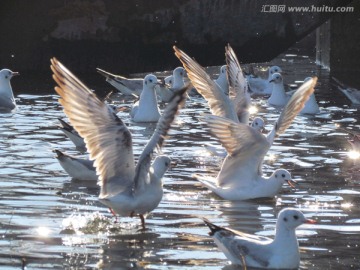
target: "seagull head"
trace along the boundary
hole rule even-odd
[[[278,225],[285,228],[290,229],[294,229],[299,226],[305,223],[309,224],[313,224],[317,222],[311,219],[307,219],[302,212],[296,209],[290,208],[286,208],[282,210],[281,210],[278,215]]]
[[[152,165],[152,170],[154,175],[155,174],[156,175],[159,181],[161,181],[161,179],[170,166],[171,161],[169,157],[165,155],[160,155],[156,157]]]
[[[290,172],[284,169],[279,169],[275,171],[273,175],[277,182],[278,180],[282,185],[285,182],[287,182],[292,188],[296,188],[295,187],[296,182],[293,180],[292,179]]]
[[[255,117],[252,122],[251,125],[252,128],[261,132],[264,127],[265,124],[263,118],[259,117]]]
[[[154,89],[154,87],[162,83],[160,82],[159,82],[156,76],[152,74],[147,74],[149,75],[146,75],[144,79],[143,86],[148,88],[150,89]]]
[[[2,78],[6,80],[10,80],[13,76],[21,75],[17,72],[14,72],[8,69],[2,69],[0,72],[0,78]]]
[[[281,74],[279,73],[274,73],[273,75],[272,73],[271,80],[270,78],[269,83],[279,84],[283,82],[283,79]]]
[[[165,85],[169,87],[172,87],[173,83],[173,75],[169,75],[171,76],[167,76],[164,80]]]
[[[270,76],[275,73],[281,73],[282,71],[282,69],[278,66],[271,66],[269,69],[269,76]]]
[[[174,78],[179,78],[183,79],[186,75],[186,70],[182,67],[178,67],[173,70],[173,74]]]

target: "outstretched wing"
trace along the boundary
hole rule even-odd
[[[58,100],[64,106],[64,111],[73,126],[84,139],[88,150],[90,154],[90,159],[95,160],[94,165],[98,174],[101,187],[101,192],[100,197],[110,196],[124,190],[132,190],[135,169],[132,145],[132,137],[130,132],[122,121],[116,115],[113,110],[100,100],[74,75],[63,65],[57,59],[51,58],[51,68],[53,72],[53,78],[59,86],[54,89],[62,98]]]
[[[290,125],[298,113],[302,110],[310,96],[314,91],[315,86],[317,81],[317,77],[314,77],[302,84],[295,92],[285,106],[273,128],[273,129],[268,135],[268,140],[271,145],[275,138],[279,135],[285,132],[285,131]]]
[[[221,186],[245,185],[257,177],[261,172],[260,168],[265,155],[270,147],[270,145],[262,134],[249,126],[241,123],[237,123],[225,118],[214,116],[206,116],[204,119],[212,134],[219,139],[220,143],[224,146],[228,153],[228,155],[223,162],[222,167],[217,177],[217,184]]]
[[[229,94],[232,101],[233,101],[234,107],[240,123],[249,124],[249,108],[251,105],[251,99],[250,95],[248,91],[248,85],[246,80],[244,76],[240,65],[235,53],[229,44],[225,48],[225,52],[227,67],[227,73],[229,85]]]
[[[236,122],[239,122],[234,108],[229,98],[220,88],[210,77],[206,72],[203,67],[181,50],[174,46],[175,55],[179,58],[187,72],[189,78],[196,89],[207,101],[211,110],[212,114],[219,116],[225,117],[231,119]]]
[[[136,171],[135,178],[135,190],[143,186],[144,182],[147,178],[151,164],[152,157],[155,149],[163,146],[166,137],[171,127],[172,122],[173,122],[178,111],[183,104],[186,98],[186,93],[190,86],[188,85],[181,89],[174,92],[174,95],[169,102],[163,112],[162,115],[158,121],[156,128],[152,136],[143,151],[139,158],[135,171]]]

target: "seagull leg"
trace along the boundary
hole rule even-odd
[[[139,214],[140,220],[141,220],[142,230],[145,231],[146,230],[145,223],[145,219],[143,215],[141,214]]]
[[[117,217],[117,215],[112,208],[109,208],[109,210],[115,218],[115,223],[117,223],[118,222]]]

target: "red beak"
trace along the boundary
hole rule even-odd
[[[308,224],[316,224],[317,222],[315,220],[311,219],[306,219],[305,223]]]

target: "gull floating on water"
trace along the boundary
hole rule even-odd
[[[252,93],[252,94],[259,95],[270,95],[272,92],[273,87],[272,86],[269,82],[271,79],[273,74],[276,73],[281,73],[282,71],[281,67],[275,66],[271,66],[269,69],[268,73],[268,77],[269,78],[265,79],[258,77],[254,77],[253,75],[247,76],[248,84],[249,82],[249,87]]]
[[[262,165],[264,158],[276,137],[284,132],[292,122],[296,115],[300,112],[308,98],[313,93],[317,78],[315,77],[304,83],[293,95],[281,113],[271,132],[266,137],[256,130],[247,125],[241,123],[237,123],[229,119],[212,115],[204,118],[212,134],[219,139],[220,143],[224,146],[228,153],[216,178],[197,174],[192,175],[213,192],[224,199],[233,200],[244,200],[265,197],[274,197],[280,190],[285,181],[292,186],[291,174],[286,170],[282,169],[278,169],[268,178],[263,177],[262,172]]]
[[[143,83],[143,89],[141,93],[140,98],[133,106],[130,114],[134,122],[157,122],[160,118],[161,115],[158,106],[157,96],[156,95],[155,88],[159,83],[156,76],[152,74],[149,74],[145,76]]]
[[[16,108],[16,104],[12,89],[10,82],[11,78],[20,74],[18,72],[14,72],[8,69],[2,69],[0,72],[0,112],[10,112]]]
[[[98,180],[98,177],[97,177],[95,168],[93,164],[94,162],[91,160],[86,159],[78,158],[65,154],[59,150],[54,150],[55,154],[56,152],[56,157],[59,162],[61,166],[73,179],[90,181],[94,181]]]
[[[203,220],[210,229],[209,235],[213,238],[218,247],[233,264],[241,265],[244,267],[252,267],[270,269],[297,269],[300,265],[300,257],[298,241],[296,235],[295,229],[302,224],[312,224],[317,223],[313,220],[307,219],[302,212],[296,209],[286,208],[279,213],[276,225],[275,238],[273,239],[266,237],[248,234],[241,232],[218,226],[205,219]]]
[[[332,76],[333,81],[336,83],[335,85],[352,103],[357,105],[360,104],[360,90],[347,86],[337,79],[333,77]]]
[[[224,65],[220,67],[220,71],[218,76],[216,80],[215,81],[217,84],[225,94],[228,94],[229,92],[229,85],[227,77],[227,65]]]
[[[280,73],[273,73],[270,80],[269,79],[269,83],[273,84],[273,89],[271,95],[268,100],[268,104],[274,106],[281,107],[285,106],[290,98],[291,95],[285,91],[285,89],[282,76]]]
[[[164,79],[165,85],[166,87],[161,87],[157,89],[160,98],[162,102],[169,102],[173,96],[176,91],[184,87],[185,85],[184,78],[186,74],[186,70],[182,67],[178,67],[173,70],[173,75],[169,76]]]
[[[94,160],[94,165],[99,178],[101,189],[99,197],[100,201],[111,209],[112,213],[116,213],[122,216],[130,216],[139,215],[143,229],[145,229],[145,218],[147,214],[157,207],[163,196],[162,179],[170,164],[170,160],[167,156],[161,155],[157,156],[151,165],[151,162],[155,149],[161,149],[164,143],[165,138],[177,113],[185,98],[186,88],[181,89],[168,104],[161,117],[151,138],[141,154],[135,168],[131,133],[123,122],[114,112],[111,108],[101,101],[77,78],[54,57],[50,62],[54,80],[59,84],[54,90],[62,97],[58,100],[64,108],[65,113],[74,127],[84,139],[90,155],[90,160]]]

